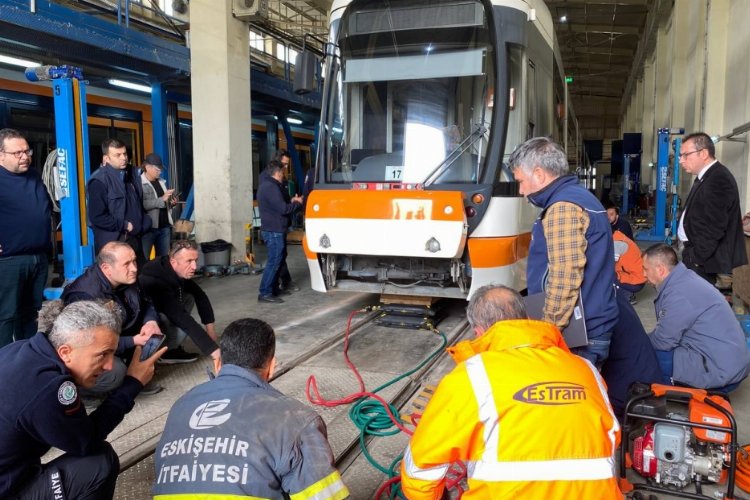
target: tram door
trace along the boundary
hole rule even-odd
[[[143,154],[141,123],[135,121],[117,120],[105,118],[93,117],[89,117],[89,155],[92,173],[100,166],[102,157],[101,145],[103,141],[109,138],[120,140],[126,147],[130,164],[137,167],[141,165]]]

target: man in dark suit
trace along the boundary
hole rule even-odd
[[[712,284],[716,284],[717,275],[731,275],[733,268],[743,265],[748,262],[744,244],[738,188],[734,177],[727,168],[715,159],[715,148],[712,140],[706,133],[698,132],[686,136],[681,144],[679,158],[682,167],[687,173],[698,176],[685,202],[678,229],[678,236],[684,246],[682,259],[685,266],[694,271]]]

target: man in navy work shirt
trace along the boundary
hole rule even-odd
[[[65,307],[56,319],[49,336],[40,332],[30,339],[14,343],[0,350],[0,376],[5,380],[23,380],[22,384],[0,384],[0,471],[0,499],[23,499],[51,498],[67,500],[112,498],[119,468],[117,455],[105,439],[133,407],[136,395],[153,376],[155,362],[165,348],[141,363],[139,346],[123,384],[112,392],[92,414],[88,416],[77,389],[93,387],[99,375],[111,368],[120,328],[120,319],[105,306],[93,301],[81,301]],[[53,446],[66,453],[43,466],[39,460]]]
[[[348,497],[348,491],[333,463],[333,454],[327,440],[325,424],[320,416],[300,402],[279,392],[268,383],[274,372],[276,364],[274,330],[266,323],[258,319],[246,318],[232,322],[225,330],[220,340],[221,356],[214,363],[218,376],[213,380],[193,388],[173,405],[155,453],[156,483],[153,490],[156,500],[191,498],[224,498],[337,500]]]
[[[290,198],[283,185],[285,167],[278,161],[272,159],[260,177],[257,197],[262,224],[261,235],[268,251],[267,262],[261,279],[258,298],[258,302],[279,303],[285,302],[279,296],[295,290],[286,262],[287,252],[286,233],[290,223],[290,216],[302,207],[302,197],[298,195]]]
[[[47,253],[51,247],[50,199],[38,173],[30,168],[32,152],[26,140],[17,130],[3,128],[0,132],[0,200],[0,348],[16,340],[32,337],[36,331],[37,312],[41,306],[48,273]]]

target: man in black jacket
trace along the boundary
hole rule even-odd
[[[140,284],[148,295],[153,298],[156,308],[165,327],[166,339],[168,350],[158,362],[166,364],[194,362],[198,355],[184,351],[181,345],[186,336],[190,337],[203,354],[210,355],[215,359],[219,356],[214,315],[210,300],[200,286],[192,280],[197,268],[198,253],[197,246],[194,241],[178,240],[173,245],[168,256],[160,257],[147,263],[144,267],[139,279]],[[191,311],[196,304],[198,312],[205,329],[192,317]]]
[[[284,168],[278,161],[272,160],[260,177],[257,198],[262,224],[261,235],[268,251],[268,257],[261,280],[258,298],[258,302],[279,303],[284,301],[278,296],[286,292],[285,288],[291,286],[291,279],[286,263],[287,250],[286,235],[290,220],[290,216],[302,207],[302,197],[298,195],[291,198],[283,188]]]
[[[135,356],[120,387],[112,391],[95,411],[89,416],[80,398],[79,388],[91,388],[104,371],[111,368],[121,322],[107,307],[95,302],[82,301],[68,306],[59,314],[49,335],[40,332],[30,339],[16,342],[0,350],[0,376],[5,380],[19,380],[23,383],[7,383],[0,385],[0,440],[0,498],[7,499],[55,498],[78,499],[112,498],[119,469],[118,456],[106,441],[107,436],[133,407],[135,397],[154,374],[154,363],[163,350],[144,361],[140,361],[140,348],[136,348]],[[43,466],[40,459],[53,446],[66,453]]]
[[[141,235],[151,229],[151,218],[144,212],[141,180],[128,165],[127,147],[117,139],[107,139],[102,144],[102,164],[91,176],[87,185],[88,209],[88,220],[94,234],[95,254],[99,252],[106,243],[112,241],[124,241],[132,247],[136,254],[138,264],[142,265],[145,261],[142,248]]]
[[[119,341],[113,368],[99,378],[96,385],[90,392],[97,394],[105,394],[121,385],[127,370],[126,365],[122,358],[129,358],[135,345],[143,346],[152,335],[160,333],[157,313],[150,301],[140,291],[136,283],[137,273],[136,256],[134,251],[127,243],[114,241],[104,245],[98,255],[96,265],[89,267],[84,274],[65,287],[61,299],[65,305],[84,300],[112,301],[118,305],[121,316],[122,330]],[[163,388],[152,383],[143,393],[152,395]]]
[[[689,174],[697,176],[685,202],[678,229],[678,236],[684,246],[682,257],[685,265],[715,286],[718,274],[730,276],[734,268],[748,263],[745,247],[741,220],[742,216],[737,185],[733,176],[727,168],[715,159],[715,149],[713,141],[706,133],[699,132],[687,135],[681,143],[679,158],[681,167]]]

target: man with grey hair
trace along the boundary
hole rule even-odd
[[[532,236],[527,265],[527,284],[529,294],[545,293],[545,298],[542,319],[564,329],[569,323],[579,299],[582,303],[589,344],[571,350],[600,367],[607,358],[613,329],[619,317],[615,293],[614,249],[610,226],[605,209],[597,199],[581,185],[575,175],[569,175],[567,156],[559,146],[548,138],[538,137],[521,144],[511,156],[508,163],[519,186],[519,192],[541,211],[532,228]]]
[[[102,373],[111,368],[121,326],[119,317],[104,305],[91,301],[80,301],[65,307],[55,320],[49,336],[41,332],[30,339],[13,343],[0,350],[0,378],[22,380],[20,384],[3,384],[0,388],[0,398],[4,403],[0,410],[0,498],[22,499],[41,498],[69,499],[90,498],[112,498],[119,468],[117,455],[105,439],[133,407],[135,397],[153,375],[155,362],[165,349],[141,362],[139,345],[122,385],[113,391],[92,414],[88,415],[78,392],[78,388],[92,388]],[[41,458],[52,446],[66,452],[60,457],[42,466]]]
[[[466,314],[477,337],[460,343],[448,350],[458,364],[439,384],[415,430],[402,462],[402,491],[411,500],[440,498],[445,484],[445,476],[452,462],[461,461],[473,464],[468,470],[468,483],[486,498],[621,498],[613,468],[615,451],[620,438],[619,425],[608,402],[604,382],[592,365],[569,351],[557,327],[547,322],[526,319],[525,307],[519,293],[507,287],[487,285],[474,292]],[[569,440],[567,429],[576,429],[576,440]],[[566,474],[560,475],[560,463],[565,463]]]

